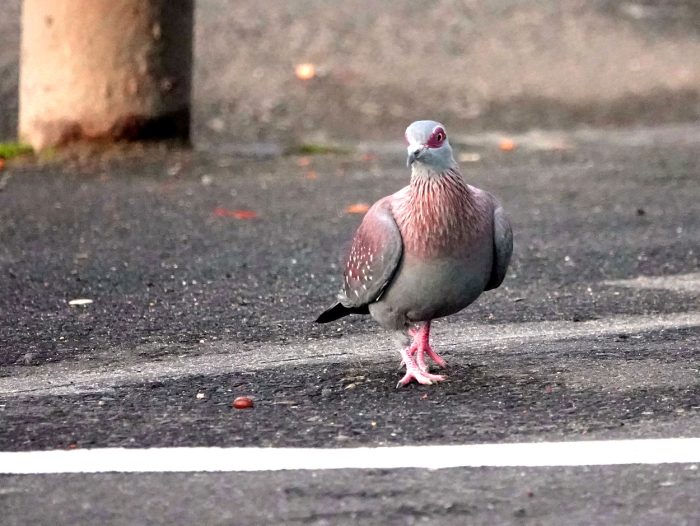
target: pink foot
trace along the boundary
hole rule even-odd
[[[411,354],[412,346],[401,351],[402,360],[406,367],[406,373],[398,383],[396,387],[404,386],[414,380],[423,385],[428,385],[445,380],[445,377],[441,375],[434,375],[420,368]]]
[[[442,381],[443,381],[447,378],[443,375],[437,375],[421,371],[416,368],[414,369],[409,369],[397,384],[397,388],[409,384],[413,380],[414,380],[423,385],[430,385]]]

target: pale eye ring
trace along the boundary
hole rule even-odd
[[[435,138],[438,143],[442,142],[444,138],[444,136],[442,132],[438,132]]]

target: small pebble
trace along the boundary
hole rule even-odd
[[[231,406],[236,409],[249,409],[254,407],[254,403],[251,398],[244,396],[235,398]]]
[[[93,303],[93,299],[80,298],[78,299],[74,299],[69,301],[68,304],[71,306],[77,306],[88,305]]]
[[[515,150],[517,146],[514,140],[509,138],[502,138],[499,142],[499,148],[501,151],[508,152]]]

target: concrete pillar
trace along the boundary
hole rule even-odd
[[[19,138],[38,149],[62,145],[72,141],[99,140],[142,140],[170,138],[189,140],[193,26],[193,0],[24,0],[22,15]]]

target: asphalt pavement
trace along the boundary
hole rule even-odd
[[[497,194],[511,215],[515,233],[514,261],[504,285],[461,313],[436,323],[434,346],[449,362],[445,384],[397,389],[399,358],[388,337],[370,320],[358,316],[321,327],[311,321],[331,301],[340,282],[340,258],[361,215],[350,212],[408,183],[401,142],[352,145],[347,154],[309,156],[248,154],[223,149],[114,151],[96,158],[13,164],[0,173],[0,451],[179,446],[348,447],[700,437],[700,125],[539,133],[514,136],[515,150],[503,151],[499,134],[451,135],[468,182]],[[6,475],[0,477],[0,503],[6,524],[269,524],[491,524],[510,523],[569,524],[697,524],[700,520],[700,476],[697,463],[616,466],[350,470],[237,473]],[[252,397],[254,409],[231,409],[236,396]]]

